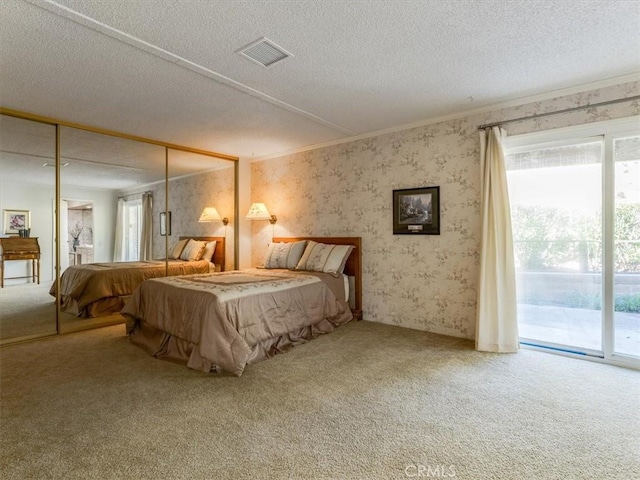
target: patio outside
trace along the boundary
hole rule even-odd
[[[613,139],[614,188],[605,192],[613,205],[611,217],[607,218],[603,206],[603,159],[604,142],[595,138],[586,141],[517,152],[507,156],[507,165],[517,278],[519,335],[523,339],[565,346],[569,349],[602,351],[603,314],[604,244],[612,240],[610,266],[613,270],[614,353],[640,357],[640,135]],[[608,228],[602,228],[605,221],[610,221]]]

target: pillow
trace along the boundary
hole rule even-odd
[[[211,242],[206,242],[205,247],[205,248],[202,255],[202,259],[210,262],[213,260],[213,256],[215,252],[217,241],[209,241]]]
[[[271,243],[268,248],[264,268],[271,269],[280,268],[295,269],[304,252],[307,241],[303,240],[304,241],[292,242]]]
[[[179,258],[186,261],[195,261],[201,259],[205,248],[206,242],[202,241],[198,241],[191,239],[189,239]]]
[[[342,273],[344,269],[347,259],[352,251],[355,247],[352,245],[342,245],[324,244],[313,241],[309,241],[303,254],[295,270],[317,271],[328,273]]]
[[[169,255],[169,259],[179,259],[182,252],[188,241],[188,239],[184,239],[186,240],[181,240],[174,246]]]

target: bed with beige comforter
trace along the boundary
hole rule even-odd
[[[82,317],[95,317],[119,312],[137,287],[146,280],[165,276],[165,260],[158,261],[144,261],[83,264],[69,267],[63,273],[60,280],[61,289],[61,310]],[[193,261],[170,260],[168,264],[168,275],[184,275],[210,272],[213,265],[207,260]],[[56,295],[56,283],[54,282],[49,292],[52,296]]]
[[[345,297],[344,278],[330,274],[284,270],[249,269],[204,275],[160,278],[144,282],[134,293],[121,312],[127,320],[127,331],[130,341],[156,357],[179,361],[191,368],[205,371],[225,371],[240,376],[246,365],[283,351],[293,345],[304,342],[322,333],[327,333],[352,319],[352,314]]]

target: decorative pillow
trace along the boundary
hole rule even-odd
[[[217,241],[209,241],[211,242],[206,242],[205,248],[202,255],[202,259],[211,262],[213,258],[213,256],[215,252]]]
[[[352,251],[355,247],[351,245],[344,245],[324,244],[313,241],[309,241],[303,254],[296,268],[297,270],[318,271],[328,273],[342,273],[344,269],[347,259]]]
[[[169,259],[180,259],[180,256],[184,248],[188,242],[188,238],[184,240],[180,240],[172,249],[169,255]]]
[[[189,239],[185,247],[180,255],[180,260],[191,261],[199,260],[202,256],[203,252],[205,248],[206,242],[202,241],[198,241],[191,239]]]
[[[304,241],[292,242],[271,243],[268,248],[264,267],[268,269],[280,268],[295,269],[304,252],[307,241],[303,240]]]

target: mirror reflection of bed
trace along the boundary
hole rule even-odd
[[[135,290],[144,281],[152,278],[207,273],[225,270],[225,237],[215,237],[185,236],[178,239],[169,253],[168,262],[163,259],[146,261],[116,262],[105,262],[70,266],[62,275],[60,285],[60,331],[64,333],[125,322],[120,312]],[[58,288],[55,284],[51,286],[50,294],[54,296]]]
[[[228,237],[226,267],[234,267],[234,230],[235,184],[234,161],[181,151],[159,145],[60,125],[60,165],[58,182],[60,189],[60,241],[56,244],[56,129],[53,125],[2,113],[0,117],[0,209],[28,210],[31,217],[31,235],[39,237],[42,253],[42,282],[36,286],[28,279],[8,280],[0,292],[0,344],[12,343],[57,333],[55,300],[48,292],[56,276],[56,247],[59,251],[60,270],[64,271],[71,265],[122,260],[116,257],[115,244],[118,203],[122,200],[132,215],[140,211],[141,199],[146,192],[152,195],[151,214],[153,246],[148,259],[163,258],[168,250],[182,235],[223,236]],[[61,311],[57,316],[60,333],[104,326],[123,322],[121,315],[103,315],[93,318],[81,318]],[[214,206],[231,221],[227,227],[217,223],[198,224],[199,213],[208,206]],[[126,260],[137,260],[143,258],[136,246],[136,232],[133,226],[125,242]],[[170,236],[160,235],[159,213],[167,209],[173,212],[173,228]],[[8,268],[7,277],[26,276],[27,262],[13,262]],[[168,192],[170,198],[168,209],[165,203]],[[167,176],[167,160],[171,170]]]

